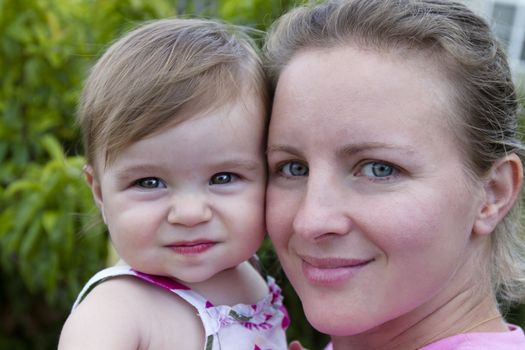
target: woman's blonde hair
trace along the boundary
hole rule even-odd
[[[260,58],[256,46],[244,28],[206,19],[166,19],[145,23],[112,44],[93,67],[85,83],[79,106],[78,119],[83,135],[85,152],[88,164],[95,165],[95,159],[99,156],[106,166],[127,146],[156,132],[189,118],[194,114],[223,106],[242,96],[243,91],[254,89],[261,99],[264,108],[268,108],[267,88]]]
[[[454,125],[457,140],[465,155],[467,172],[477,181],[484,178],[496,160],[509,153],[516,153],[523,159],[524,147],[519,139],[518,130],[519,105],[505,54],[485,21],[462,4],[444,0],[330,0],[317,5],[298,7],[280,18],[269,30],[265,49],[267,69],[274,88],[283,69],[298,52],[306,50],[349,46],[353,45],[385,51],[414,53],[424,51],[431,54],[430,65],[438,62],[448,74],[455,88]],[[520,218],[521,195],[512,209],[492,234],[491,260],[488,265],[494,291],[504,305],[519,301],[525,296],[525,245]]]

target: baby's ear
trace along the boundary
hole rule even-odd
[[[97,178],[95,171],[91,165],[88,164],[84,166],[84,175],[87,183],[91,189],[94,200],[102,215],[104,222],[106,222],[104,212],[104,206],[103,202],[102,191],[100,183]]]
[[[480,235],[487,235],[494,231],[496,226],[505,216],[513,206],[521,190],[523,181],[523,166],[519,157],[515,154],[510,154],[496,161],[493,165],[488,176],[484,182],[484,191],[485,199],[480,207],[478,215],[473,228],[473,233]]]

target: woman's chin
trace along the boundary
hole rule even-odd
[[[318,306],[314,308],[305,308],[304,310],[306,317],[313,328],[322,333],[329,334],[332,336],[349,336],[359,334],[371,328],[366,323],[361,321],[362,319],[360,316],[352,317],[352,313],[336,312],[339,310],[332,310]]]

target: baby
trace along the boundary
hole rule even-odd
[[[85,174],[121,262],[96,274],[87,284],[79,296],[61,334],[58,349],[286,349],[285,329],[288,321],[280,290],[271,277],[263,276],[251,261],[265,236],[264,205],[266,174],[264,150],[268,108],[268,97],[261,63],[253,42],[239,28],[214,21],[193,19],[171,19],[155,21],[141,26],[114,43],[95,65],[86,83],[79,110],[79,120],[83,132],[87,162]]]

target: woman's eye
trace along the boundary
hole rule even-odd
[[[362,167],[360,172],[362,176],[373,177],[379,177],[379,178],[392,176],[394,174],[395,168],[388,164],[380,162],[371,162],[366,164]]]
[[[227,184],[235,180],[238,176],[232,173],[222,172],[224,173],[219,173],[215,174],[210,178],[209,185],[218,185]]]
[[[150,177],[146,178],[142,178],[138,180],[135,181],[134,185],[142,188],[149,189],[164,188],[166,187],[164,183],[158,178],[153,177]]]
[[[307,176],[309,172],[309,170],[307,166],[299,162],[295,161],[291,161],[281,166],[280,171],[284,176],[288,177]]]

